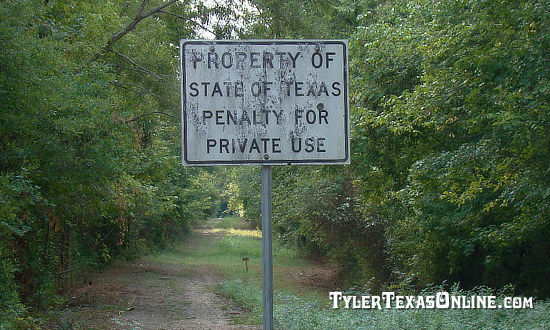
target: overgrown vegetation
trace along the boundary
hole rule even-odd
[[[549,205],[548,171],[550,163],[549,132],[549,4],[545,1],[463,1],[394,0],[390,1],[324,1],[323,14],[305,9],[313,2],[307,2],[298,10],[290,5],[275,4],[280,23],[249,29],[244,37],[346,37],[350,39],[350,84],[352,127],[352,163],[346,167],[283,167],[274,170],[274,231],[284,240],[298,246],[309,255],[328,258],[340,267],[348,283],[365,284],[377,291],[386,283],[419,290],[431,283],[456,282],[467,288],[483,285],[499,288],[511,283],[522,293],[546,298],[550,293],[550,285],[541,279],[550,277]],[[247,201],[258,200],[258,179],[250,184],[250,170],[234,169],[239,189],[231,188],[234,208],[254,223],[259,221]],[[291,19],[301,12],[306,28],[294,29]],[[263,10],[272,2],[254,1]],[[315,17],[325,17],[324,23],[317,25]]]
[[[172,1],[171,13],[190,19],[185,25],[177,16],[154,11],[169,3],[161,1],[22,1],[2,1],[0,8],[0,40],[3,46],[0,59],[0,328],[25,327],[33,321],[26,318],[26,311],[45,311],[61,303],[58,294],[73,283],[80,284],[89,278],[89,274],[114,258],[133,258],[148,250],[164,248],[187,231],[194,221],[219,212],[218,179],[212,171],[187,168],[179,166],[179,106],[176,45],[180,38],[196,37],[195,25],[211,16],[212,10]]]
[[[199,0],[85,1],[51,0],[5,0],[0,7],[0,225],[0,327],[31,327],[34,321],[28,312],[45,311],[62,302],[58,295],[67,287],[89,277],[90,272],[117,258],[135,258],[145,252],[164,248],[187,231],[197,219],[220,214],[227,204],[256,227],[260,225],[259,173],[256,167],[213,169],[184,168],[179,165],[178,39],[208,35],[217,38],[349,38],[352,143],[351,166],[317,167],[278,167],[274,169],[274,232],[284,243],[297,248],[305,255],[328,260],[339,268],[344,281],[376,292],[388,286],[417,292],[433,283],[459,283],[464,290],[484,284],[497,289],[511,283],[519,294],[550,297],[550,243],[550,144],[549,135],[550,3],[538,0],[503,1],[489,0],[396,0],[220,1],[208,6]]]
[[[548,302],[537,301],[533,310],[487,309],[464,310],[458,309],[439,310],[421,309],[391,309],[375,310],[333,309],[324,304],[314,300],[306,299],[284,291],[278,291],[274,297],[274,322],[276,327],[283,329],[393,329],[414,329],[418,328],[427,329],[487,329],[491,328],[508,329],[528,328],[533,329],[542,329],[548,326],[548,314],[550,307]],[[261,283],[237,278],[233,278],[222,283],[222,291],[250,310],[251,315],[246,318],[247,322],[261,322]],[[460,292],[461,295],[474,295],[479,293],[475,291]]]
[[[416,328],[427,329],[447,328],[452,329],[484,329],[488,328],[517,329],[541,329],[547,327],[550,303],[536,300],[533,309],[516,310],[506,309],[453,309],[441,310],[419,309],[387,309],[377,310],[333,309],[328,297],[328,292],[324,292],[322,297],[302,292],[298,295],[294,290],[292,283],[288,279],[290,272],[297,274],[306,271],[307,263],[289,254],[287,250],[275,249],[274,257],[275,274],[274,315],[275,327],[283,329],[410,329]],[[248,313],[236,319],[236,322],[247,324],[262,324],[262,303],[261,274],[257,268],[248,273],[241,268],[234,269],[230,264],[242,256],[255,257],[255,266],[259,260],[262,248],[258,240],[254,241],[248,232],[226,230],[226,236],[222,237],[208,252],[204,251],[199,253],[215,254],[217,258],[212,258],[208,265],[214,260],[225,260],[214,264],[230,279],[220,283],[220,291],[247,309]],[[461,290],[457,287],[440,286],[421,291],[421,295],[432,295],[437,292],[448,291],[453,295],[498,295],[497,304],[501,304],[503,297],[509,296],[510,292],[494,292],[488,287],[479,287],[469,291]],[[346,293],[360,295],[369,293],[349,289]],[[292,265],[287,272],[279,272],[285,266]],[[396,288],[384,288],[391,291]]]

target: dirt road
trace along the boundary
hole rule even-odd
[[[234,325],[231,319],[245,312],[227,299],[215,293],[215,288],[221,279],[208,265],[195,265],[191,266],[148,261],[144,260],[135,264],[118,265],[101,274],[94,276],[88,284],[72,292],[66,317],[66,323],[75,328],[112,329],[260,329],[261,326]],[[185,246],[190,249],[197,248],[202,244],[210,244],[216,239],[211,237],[201,237],[200,232]]]

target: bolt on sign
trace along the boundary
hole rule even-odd
[[[183,164],[190,165],[255,164],[273,165],[282,164],[349,164],[349,126],[348,103],[347,42],[342,40],[311,40],[295,41],[283,40],[212,41],[182,40],[180,46],[181,63]]]

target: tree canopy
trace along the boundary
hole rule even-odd
[[[318,29],[311,27],[314,35],[327,36],[350,38],[350,98],[352,121],[352,165],[348,167],[324,168],[276,169],[275,225],[281,237],[291,240],[311,253],[320,253],[340,264],[350,280],[380,287],[383,283],[398,283],[408,288],[446,281],[459,283],[468,288],[483,284],[500,287],[512,282],[519,291],[546,297],[550,288],[539,280],[549,275],[548,204],[549,133],[548,52],[548,3],[544,1],[442,1],[404,0],[400,1],[326,1],[330,18]]]
[[[550,255],[550,107],[550,2],[541,0],[498,1],[494,0],[396,0],[220,1],[216,2],[161,0],[123,1],[5,0],[0,7],[0,284],[0,326],[24,325],[27,309],[42,310],[55,306],[59,292],[115,258],[134,258],[147,251],[165,247],[190,229],[195,220],[218,214],[224,204],[259,227],[259,173],[257,167],[207,168],[180,166],[178,40],[200,38],[340,38],[349,39],[352,164],[348,166],[287,166],[274,168],[274,234],[309,256],[327,259],[339,268],[344,280],[378,290],[391,286],[414,291],[433,283],[456,282],[468,289],[481,284],[499,288],[512,283],[520,293],[549,297]]]

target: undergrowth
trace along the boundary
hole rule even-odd
[[[297,295],[292,289],[294,283],[283,274],[277,272],[277,266],[285,266],[293,268],[308,267],[308,263],[300,259],[290,250],[274,242],[274,326],[278,329],[462,329],[550,329],[550,301],[535,300],[533,309],[384,309],[333,309],[327,292],[324,300],[314,296]],[[228,279],[219,284],[219,291],[249,312],[235,319],[235,323],[248,324],[262,324],[262,301],[260,231],[254,230],[234,230],[229,226],[224,229],[215,229],[215,233],[222,231],[226,234],[218,240],[210,251],[211,256],[215,256],[220,270]],[[498,297],[511,296],[512,292],[496,293],[489,288],[482,287],[467,291],[460,290],[456,287],[439,286],[423,291],[420,295],[429,295],[448,290],[451,294],[468,296],[475,295],[494,295]],[[229,266],[229,261],[245,256],[251,257],[251,271],[247,272]],[[363,295],[358,290],[352,288],[344,294]],[[399,293],[399,288],[393,288],[397,294],[410,295],[410,291]]]
[[[550,325],[550,302],[535,300],[534,309],[394,309],[369,310],[357,309],[334,309],[328,306],[329,299],[327,291],[327,304],[324,304],[281,291],[274,294],[274,319],[275,327],[279,329],[548,329]],[[248,310],[249,314],[242,318],[237,322],[261,324],[262,312],[262,302],[261,283],[254,279],[240,277],[236,276],[220,284],[220,291]],[[476,292],[461,292],[461,295],[468,295],[477,294]]]

